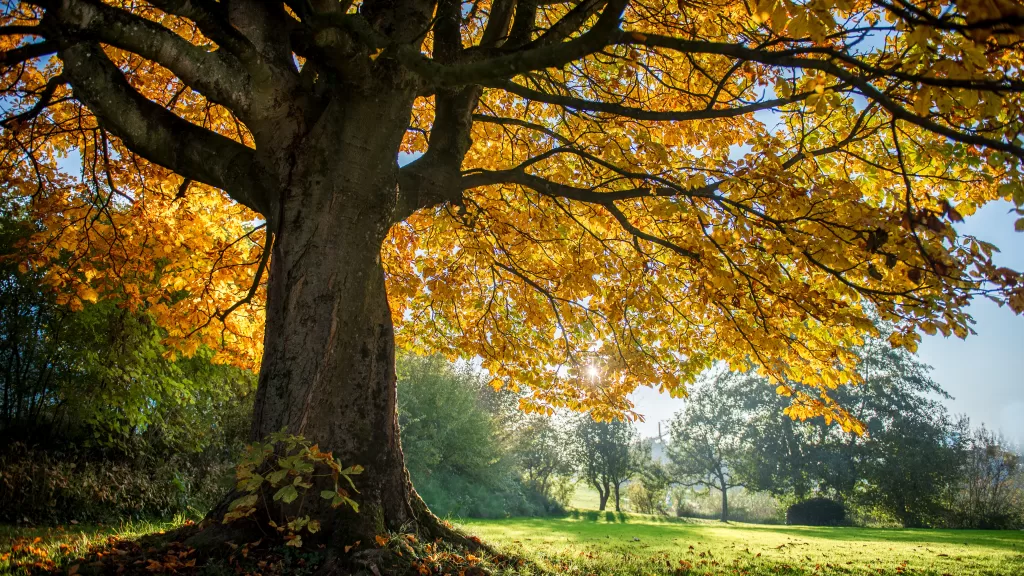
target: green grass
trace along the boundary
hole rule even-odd
[[[724,575],[801,574],[826,575],[855,574],[890,575],[1015,576],[1024,574],[1024,531],[897,530],[857,528],[827,528],[732,524],[727,525],[710,521],[673,522],[637,515],[624,515],[609,523],[604,516],[586,515],[556,519],[463,520],[459,523],[464,530],[506,551],[528,557],[542,567],[561,574],[586,575],[595,574],[650,575],[661,574]]]
[[[1024,531],[899,530],[889,529],[800,527],[694,521],[629,514],[610,514],[587,511],[564,518],[524,518],[497,520],[459,520],[460,528],[505,552],[524,557],[547,573],[587,576],[623,575],[628,576],[741,576],[796,575],[819,576],[853,575],[892,576],[1018,576],[1024,573]],[[66,567],[91,547],[103,544],[110,536],[127,539],[169,530],[181,523],[177,522],[137,522],[114,526],[80,525],[41,529],[0,526],[0,574],[19,573],[15,563],[27,560],[49,567]],[[526,576],[539,572],[529,564],[519,574]]]
[[[598,510],[599,506],[599,495],[596,489],[582,481],[576,483],[575,490],[569,501],[569,507],[581,510]],[[625,495],[624,488],[621,497],[621,503],[624,509],[628,507],[628,499]],[[614,494],[608,498],[607,508],[614,510]]]

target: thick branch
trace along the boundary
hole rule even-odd
[[[58,48],[56,43],[48,40],[42,42],[27,44],[8,51],[0,51],[0,68],[13,66],[32,59],[52,54],[56,52]]]
[[[532,189],[547,196],[603,205],[617,201],[649,197],[695,197],[715,199],[714,191],[721,184],[717,182],[702,187],[689,190],[665,186],[657,187],[643,187],[603,192],[556,183],[541,177],[529,174],[520,169],[497,171],[478,171],[463,176],[461,180],[461,188],[466,190],[484,186],[503,184],[518,184]]]
[[[552,182],[543,178],[528,174],[521,170],[481,172],[463,176],[463,186],[467,188],[504,183],[515,183],[532,189],[540,194],[554,198],[563,198],[602,205],[630,235],[666,248],[684,257],[699,260],[699,255],[672,242],[644,232],[631,223],[626,215],[615,205],[615,201],[655,195],[668,196],[684,195],[679,190],[668,188],[641,188],[611,192],[597,192]],[[693,196],[708,196],[712,190],[695,189]]]
[[[273,214],[270,209],[274,200],[265,187],[265,178],[256,167],[254,151],[230,139],[185,121],[157,104],[143,97],[130,86],[121,72],[97,45],[80,44],[60,50],[59,55],[65,66],[63,75],[72,86],[75,97],[84,103],[98,118],[102,126],[121,139],[133,152],[182,176],[225,190],[234,200],[267,217]]]
[[[202,34],[228,50],[251,69],[251,65],[260,60],[257,50],[244,36],[230,25],[222,9],[218,9],[217,3],[188,0],[149,0],[152,4],[169,14],[183,18],[195,23]]]
[[[211,101],[225,106],[243,116],[251,104],[251,90],[246,71],[219,52],[210,52],[189,42],[163,26],[120,9],[86,0],[70,0],[62,3],[60,9],[46,12],[45,26],[58,25],[62,34],[70,35],[72,40],[87,38],[126,50],[166,67],[188,85]]]
[[[600,50],[615,38],[621,16],[629,0],[609,0],[593,28],[573,40],[544,45],[524,50],[516,50],[493,57],[482,58],[463,63],[448,66],[422,56],[417,47],[406,45],[396,47],[393,54],[401,63],[418,74],[428,83],[435,86],[461,86],[482,83],[515,76],[526,72],[548,68],[559,68],[571,62],[585,57]]]

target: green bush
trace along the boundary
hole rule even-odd
[[[544,515],[564,512],[564,507],[540,490],[523,473],[516,435],[509,432],[522,428],[514,394],[495,392],[471,367],[451,364],[439,357],[404,356],[399,358],[398,406],[403,448],[407,466],[415,488],[434,513],[444,516],[495,518],[499,517]]]
[[[846,509],[841,503],[825,498],[817,497],[793,504],[786,511],[786,523],[790,525],[831,526],[843,525],[846,519]]]
[[[136,519],[169,516],[178,513],[198,514],[204,512],[230,485],[232,469],[230,461],[206,462],[179,453],[168,458],[148,456],[134,458],[100,459],[81,452],[57,452],[34,449],[15,442],[0,457],[0,499],[4,504],[0,509],[0,522],[66,523],[73,520],[81,522],[113,522],[129,518]]]

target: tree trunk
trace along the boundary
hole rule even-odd
[[[353,478],[359,493],[351,495],[359,506],[358,514],[344,506],[334,510],[318,493],[334,485],[314,486],[301,511],[321,522],[323,537],[334,550],[361,540],[365,543],[384,532],[417,529],[430,536],[451,535],[428,510],[414,490],[404,464],[397,419],[394,328],[388,302],[380,251],[393,220],[398,179],[397,151],[409,117],[412,99],[362,96],[343,103],[332,103],[297,144],[278,156],[289,161],[269,270],[263,359],[254,409],[251,436],[254,442],[280,430],[302,436],[342,461],[342,466],[361,465],[366,471]]]
[[[617,512],[621,512],[620,501],[620,486],[617,482],[614,487],[615,511]]]
[[[609,496],[609,490],[605,486],[603,490],[600,484],[595,484],[599,494],[599,511],[605,511],[606,507]]]
[[[723,483],[723,487],[721,491],[722,496],[722,500],[721,504],[722,508],[721,513],[721,522],[729,522],[728,501],[728,489]]]

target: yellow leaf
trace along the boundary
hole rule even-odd
[[[78,297],[83,301],[87,301],[93,303],[97,302],[98,298],[98,293],[88,285],[80,285],[77,291]]]

